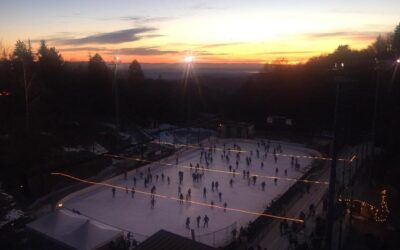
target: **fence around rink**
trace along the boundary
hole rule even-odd
[[[237,232],[237,222],[235,222],[228,226],[213,232],[195,236],[195,240],[204,244],[209,245],[215,247],[222,247],[228,245],[235,240],[233,233],[234,230],[236,229]]]

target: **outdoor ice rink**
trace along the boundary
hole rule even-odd
[[[113,199],[111,187],[96,186],[84,189],[62,200],[65,208],[78,210],[81,214],[102,222],[130,232],[140,241],[162,229],[187,237],[191,237],[190,230],[186,228],[186,219],[190,216],[190,228],[195,230],[196,240],[206,244],[218,246],[225,244],[229,237],[235,223],[237,229],[255,219],[259,215],[249,213],[222,209],[205,205],[214,201],[215,206],[222,206],[226,201],[227,207],[255,213],[261,213],[269,203],[284,193],[296,181],[290,180],[278,179],[276,186],[271,178],[275,175],[276,167],[280,172],[275,176],[294,179],[300,178],[311,164],[312,159],[304,157],[297,158],[301,168],[297,170],[291,166],[291,157],[279,155],[276,165],[272,153],[274,148],[280,144],[283,150],[282,154],[302,156],[319,156],[318,152],[308,149],[301,145],[271,141],[268,157],[264,159],[264,147],[258,144],[259,140],[230,140],[209,142],[217,148],[212,154],[213,161],[207,170],[204,158],[200,164],[200,148],[190,148],[179,153],[179,163],[176,167],[176,154],[158,163],[151,163],[129,173],[126,181],[123,175],[110,179],[107,183],[129,189],[128,195],[123,189],[117,189]],[[178,174],[179,170],[184,172],[184,178],[181,187],[184,198],[189,188],[191,189],[191,201],[202,203],[200,204],[185,202],[181,204],[177,201],[179,181]],[[234,143],[241,147],[238,169],[236,169],[236,152],[229,152],[230,163],[221,157],[223,147],[233,149]],[[192,177],[196,163],[204,166],[204,175],[199,183],[194,183]],[[166,197],[155,197],[155,207],[151,208],[150,195],[137,192],[140,191],[149,192],[154,184],[156,188],[156,194]],[[146,175],[149,167],[153,176],[153,182],[144,188],[144,176],[141,180],[139,173],[142,172]],[[248,180],[243,178],[243,170],[250,170],[250,176],[254,174],[259,175],[254,186],[252,181],[248,186]],[[133,185],[133,176],[137,179],[135,195],[132,199],[130,190]],[[211,192],[211,181],[218,181],[219,185],[218,191]],[[206,214],[209,218],[208,228],[203,228],[203,219]],[[252,161],[250,167],[246,166],[246,157],[251,155],[252,150]],[[236,170],[236,178],[229,172],[229,165]],[[196,217],[201,216],[200,228],[197,228]],[[207,197],[203,197],[203,187],[207,187]],[[265,192],[261,187],[262,180],[266,182]],[[167,176],[171,178],[171,184],[167,184]],[[222,202],[218,196],[218,192],[222,192]],[[256,152],[257,148],[261,154],[258,159]],[[165,176],[164,182],[160,179],[163,172]],[[230,184],[230,178],[234,180],[231,188]],[[194,169],[188,168],[191,162]],[[287,177],[283,172],[287,168]],[[261,170],[261,162],[265,164]],[[203,173],[201,167],[198,173]],[[156,175],[160,176],[156,182]]]

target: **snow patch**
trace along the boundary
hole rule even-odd
[[[18,219],[24,215],[24,212],[20,210],[16,209],[11,209],[6,215],[3,221],[0,222],[0,228],[1,228],[5,225],[9,223]]]
[[[64,151],[67,152],[78,152],[89,151],[94,153],[95,154],[103,154],[108,152],[108,150],[98,143],[97,142],[92,145],[88,146],[85,147],[81,145],[74,147],[63,147]]]

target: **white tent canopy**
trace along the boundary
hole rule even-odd
[[[35,221],[28,224],[27,227],[57,241],[74,249],[87,250],[95,249],[101,247],[122,235],[122,231],[113,227],[91,220],[84,216],[76,214],[70,211],[63,209],[61,209],[40,218]]]

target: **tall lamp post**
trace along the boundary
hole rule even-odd
[[[115,111],[115,118],[116,128],[118,132],[120,128],[119,105],[119,94],[117,80],[117,76],[118,66],[120,62],[120,57],[118,56],[116,56],[113,62],[114,66],[113,83],[114,93]]]
[[[376,132],[376,127],[378,111],[379,101],[380,86],[381,82],[380,77],[380,72],[382,69],[382,65],[385,61],[381,62],[376,59],[376,68],[375,66],[376,74],[376,87],[375,92],[374,109],[372,125],[371,130],[371,141],[372,139],[371,146],[371,152],[370,152],[373,158],[375,156],[375,152]],[[400,64],[400,58],[397,58],[393,64],[390,60],[391,67],[395,66],[394,67],[393,75],[392,76],[391,83],[389,87],[391,88],[397,72],[398,68]]]
[[[373,118],[371,130],[371,152],[370,152],[372,157],[376,156],[375,155],[375,150],[376,130],[376,125],[378,106],[378,101],[380,85],[380,73],[379,75],[380,64],[379,60],[376,59],[376,68],[375,66],[376,74],[376,87],[375,91],[374,108]]]
[[[330,250],[332,246],[332,236],[334,217],[335,204],[336,184],[336,169],[337,165],[338,145],[338,138],[337,140],[338,132],[338,117],[339,103],[340,91],[341,87],[340,82],[337,82],[336,89],[336,98],[334,114],[333,130],[333,137],[332,144],[333,144],[331,165],[329,181],[328,196],[328,207],[327,220],[326,243],[326,249]],[[344,69],[344,64],[343,62],[339,64],[341,65],[335,64],[334,71],[340,71]]]
[[[191,99],[190,101],[191,95],[190,97],[191,90],[189,85],[190,77],[193,77],[193,71],[192,73],[193,67],[193,65],[194,57],[190,54],[184,58],[185,65],[184,74],[184,80],[183,78],[185,94],[187,109],[187,125],[186,142],[186,146],[190,145],[189,144],[189,138],[191,114]]]

